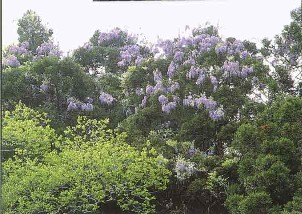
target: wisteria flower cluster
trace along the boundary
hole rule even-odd
[[[5,66],[16,67],[20,66],[20,63],[17,57],[13,55],[11,55],[7,56],[7,57],[3,59],[3,65]]]
[[[245,49],[244,51],[244,46],[242,42],[239,40],[235,40],[232,42],[228,41],[224,42],[221,42],[216,45],[215,50],[215,51],[217,55],[221,55],[225,54],[234,55],[238,54],[244,59],[248,57],[249,55],[247,51]]]
[[[101,45],[107,46],[108,45],[116,45],[123,41],[123,43],[122,45],[130,44],[134,44],[135,43],[137,39],[135,36],[129,35],[125,32],[118,28],[114,28],[114,29],[107,33],[105,32],[101,32],[99,35],[98,40],[98,44]]]
[[[253,67],[243,66],[240,72],[239,62],[233,62],[225,61],[223,66],[222,69],[224,72],[223,76],[226,78],[228,78],[234,76],[238,76],[244,78],[246,78],[248,75],[253,73]]]
[[[68,105],[67,107],[67,111],[81,111],[88,112],[93,111],[94,107],[92,103],[93,101],[92,99],[88,97],[85,102],[81,102],[73,98],[69,98],[67,101]]]
[[[136,45],[128,45],[121,48],[120,53],[121,61],[118,62],[118,66],[123,67],[121,66],[126,66],[131,64],[131,62],[134,62],[135,65],[140,65],[143,63],[144,59],[143,53],[142,55],[141,52],[141,48],[139,45],[135,44]]]
[[[145,107],[149,96],[154,95],[158,96],[158,101],[161,105],[163,113],[169,113],[179,105],[183,105],[184,107],[203,108],[209,113],[209,117],[215,121],[221,120],[224,116],[224,112],[223,107],[218,105],[212,98],[208,98],[204,95],[200,96],[195,94],[190,94],[172,101],[171,97],[176,95],[174,93],[181,89],[182,86],[178,83],[179,74],[184,75],[187,80],[193,80],[197,86],[198,90],[203,89],[204,83],[210,83],[213,87],[212,93],[215,93],[220,85],[226,78],[230,78],[236,76],[245,79],[253,72],[253,67],[246,65],[240,66],[241,60],[244,60],[251,56],[245,48],[242,41],[229,39],[223,42],[219,36],[207,34],[207,31],[199,31],[191,36],[179,38],[174,40],[159,40],[152,49],[155,61],[161,58],[171,61],[165,73],[157,69],[153,70],[153,76],[154,84],[147,83],[144,93],[140,90],[135,93],[140,96],[144,94],[140,107]],[[215,65],[205,65],[200,56],[206,56],[209,52],[217,55],[221,60],[226,59],[222,67]],[[130,61],[131,55],[135,56],[138,50],[134,49],[132,54],[129,52],[125,52],[124,59]]]
[[[184,159],[185,158],[178,157],[175,164],[174,170],[176,174],[176,178],[181,181],[185,181],[183,180],[190,178],[197,170],[195,166],[195,163],[189,161]]]
[[[29,43],[27,42],[23,42],[18,45],[13,45],[8,48],[8,52],[13,55],[25,55],[29,54],[29,49],[28,51],[29,46]]]
[[[51,42],[43,42],[36,50],[36,57],[39,58],[47,56],[54,56],[61,57],[62,53],[59,48],[58,45],[55,45]]]
[[[101,92],[99,97],[99,101],[101,104],[112,105],[115,99],[114,97],[113,99],[113,96],[107,93],[103,92]]]
[[[183,99],[183,105],[188,107],[192,107],[201,108],[203,107],[209,112],[209,116],[212,120],[217,121],[223,118],[224,114],[223,109],[221,106],[219,108],[217,102],[212,99],[213,98],[208,98],[204,95],[200,97],[196,96],[198,95],[191,96],[193,95],[190,95]]]

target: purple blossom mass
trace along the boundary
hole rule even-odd
[[[87,111],[88,112],[93,111],[93,105],[90,103],[81,103],[81,107],[80,107],[82,111]]]
[[[187,38],[184,37],[180,38],[181,39],[177,42],[177,46],[183,48],[183,47],[187,47],[193,45],[193,39],[191,38]]]
[[[99,100],[101,104],[103,104],[112,105],[112,104],[114,100],[114,97],[113,99],[112,95],[109,94],[104,92],[101,92],[100,97],[99,95]]]
[[[212,99],[208,99],[207,97],[203,96],[201,100],[202,103],[207,110],[214,110],[217,106],[217,102]]]
[[[140,46],[136,45],[129,45],[122,47],[120,53],[121,61],[117,64],[120,66],[130,64],[133,60],[134,62],[135,60],[136,64],[141,64],[143,60],[143,58],[140,54]]]
[[[209,51],[218,44],[220,40],[219,37],[213,36],[209,36],[205,34],[202,34],[195,37],[194,38],[194,43],[198,46],[200,54],[201,53],[207,52]]]
[[[193,98],[190,94],[189,96],[186,97],[188,98],[183,99],[183,105],[186,106],[194,107],[195,105],[195,103]]]
[[[77,105],[75,101],[70,101],[67,108],[67,111],[77,110],[78,109]]]
[[[154,91],[155,93],[158,92],[162,92],[166,93],[166,89],[162,83],[160,80],[159,83],[158,81],[154,87]]]
[[[221,119],[224,115],[224,111],[223,113],[222,109],[218,108],[217,110],[213,110],[209,111],[209,115],[212,120],[217,121]]]
[[[249,57],[249,54],[246,50],[242,52],[241,53],[240,57],[243,59],[247,59],[245,58]]]
[[[244,50],[244,46],[242,42],[240,40],[236,40],[232,43],[231,43],[228,49],[228,53],[231,54],[239,54]]]
[[[16,56],[10,55],[4,59],[3,60],[3,65],[5,66],[16,67],[20,66],[20,63]]]
[[[225,77],[238,76],[240,75],[239,66],[239,62],[233,62],[225,61],[223,67],[221,68],[225,71],[224,74]]]
[[[244,67],[242,67],[241,76],[242,78],[246,78],[249,74],[253,73],[253,67],[242,66]]]
[[[214,88],[213,91],[215,92],[218,86],[218,81],[216,77],[214,76],[210,76],[210,80]]]
[[[200,72],[203,70],[199,70],[194,67],[195,66],[191,66],[190,70],[187,72],[186,76],[188,79],[192,79],[198,76],[199,75],[199,71]]]
[[[148,95],[152,94],[154,90],[153,86],[149,85],[147,85],[146,88],[146,94]]]
[[[173,41],[169,40],[159,40],[155,47],[156,47],[159,52],[160,52],[160,50],[162,51],[164,56],[171,56],[173,53],[174,49],[174,45]]]
[[[168,68],[167,74],[169,78],[171,78],[175,75],[176,69],[176,65],[172,60]]]
[[[221,54],[225,54],[226,53],[228,48],[227,45],[228,44],[223,43],[222,44],[218,44],[215,48],[215,51],[217,55]]]
[[[199,85],[203,84],[205,77],[206,76],[202,73],[200,73],[196,82],[197,85]]]
[[[147,103],[147,96],[144,96],[144,97],[140,105],[140,107],[145,108]]]
[[[55,56],[60,57],[62,55],[62,51],[60,51],[58,46],[55,45],[51,42],[45,42],[41,44],[36,50],[36,54],[38,58],[46,56]]]
[[[158,98],[158,101],[163,105],[167,103],[168,103],[168,98],[166,96],[162,95],[161,94]]]
[[[99,34],[98,43],[100,45],[111,45],[115,43],[118,43],[118,41],[124,39],[128,42],[131,43],[135,43],[137,37],[129,35],[125,32],[118,28],[114,28],[109,32],[107,33],[103,32]]]
[[[170,86],[167,87],[167,92],[172,93],[179,89],[180,87],[179,83],[177,82],[172,82]]]
[[[170,103],[164,104],[162,106],[162,111],[165,113],[169,114],[172,110],[176,108],[177,104],[177,103],[173,101],[174,102],[168,102]]]
[[[155,82],[159,82],[162,81],[162,76],[161,72],[158,71],[158,70],[154,70],[156,71],[153,71],[154,80]]]
[[[181,62],[183,60],[184,54],[184,53],[180,51],[176,51],[174,55],[174,61],[177,62]]]
[[[10,54],[17,55],[25,55],[29,54],[28,47],[29,49],[29,44],[28,42],[24,42],[18,45],[13,45],[9,47],[8,51]]]

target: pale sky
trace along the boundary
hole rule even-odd
[[[34,10],[41,17],[42,21],[48,27],[53,29],[55,42],[59,44],[60,48],[66,53],[82,45],[90,39],[96,29],[107,32],[116,26],[127,30],[131,33],[143,34],[150,42],[156,42],[158,36],[164,39],[177,37],[179,33],[184,32],[186,24],[192,28],[209,22],[215,26],[219,25],[219,32],[224,38],[231,36],[242,40],[247,39],[254,42],[258,42],[265,37],[272,38],[281,32],[283,26],[290,23],[290,11],[300,6],[300,0],[218,0],[196,1],[167,1],[113,2],[94,2],[91,0],[2,0],[2,41],[4,47],[12,43],[16,43],[18,38],[17,31],[17,20],[29,9]]]

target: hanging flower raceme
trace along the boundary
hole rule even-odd
[[[36,56],[37,58],[41,58],[47,56],[52,56],[61,57],[62,53],[62,51],[60,51],[58,45],[55,45],[51,42],[43,42],[36,50]]]
[[[224,77],[229,77],[236,76],[240,76],[239,63],[240,62],[233,62],[225,61],[223,66],[222,69],[224,72]]]
[[[88,112],[93,111],[94,107],[92,103],[93,101],[94,100],[89,97],[85,99],[85,102],[81,102],[74,98],[71,98],[67,99],[68,106],[67,107],[67,111],[84,111]]]
[[[20,66],[20,63],[17,57],[13,55],[9,55],[9,56],[3,59],[3,65],[5,66],[16,67]]]
[[[99,102],[102,104],[112,105],[115,99],[114,100],[113,96],[107,93],[103,92],[101,92],[99,98]]]
[[[18,45],[13,45],[8,48],[8,52],[13,55],[25,55],[29,54],[29,49],[28,51],[29,46],[29,43],[27,42],[23,42]]]
[[[176,178],[181,181],[182,181],[192,176],[197,170],[195,166],[195,163],[185,160],[184,158],[178,157],[175,164],[174,170],[176,174]]]
[[[129,64],[133,62],[137,65],[140,65],[143,61],[144,57],[141,54],[140,46],[135,44],[136,45],[128,45],[121,48],[120,53],[121,60],[122,61],[118,62],[118,66],[122,66],[131,65]]]

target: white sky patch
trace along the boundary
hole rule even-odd
[[[88,0],[2,0],[2,41],[4,47],[12,43],[16,43],[18,38],[17,31],[17,20],[29,9],[34,10],[41,18],[43,23],[54,30],[54,39],[65,53],[71,51],[87,42],[96,29],[107,32],[116,26],[127,30],[131,33],[136,33],[144,35],[151,42],[156,42],[158,37],[164,39],[173,38],[184,34],[185,26],[196,27],[199,25],[203,25],[208,22],[215,26],[219,26],[219,32],[224,38],[231,36],[242,40],[246,39],[258,43],[265,37],[272,38],[281,32],[283,26],[290,23],[290,11],[300,6],[300,0],[221,0],[195,1],[166,1],[120,2],[95,2]]]

